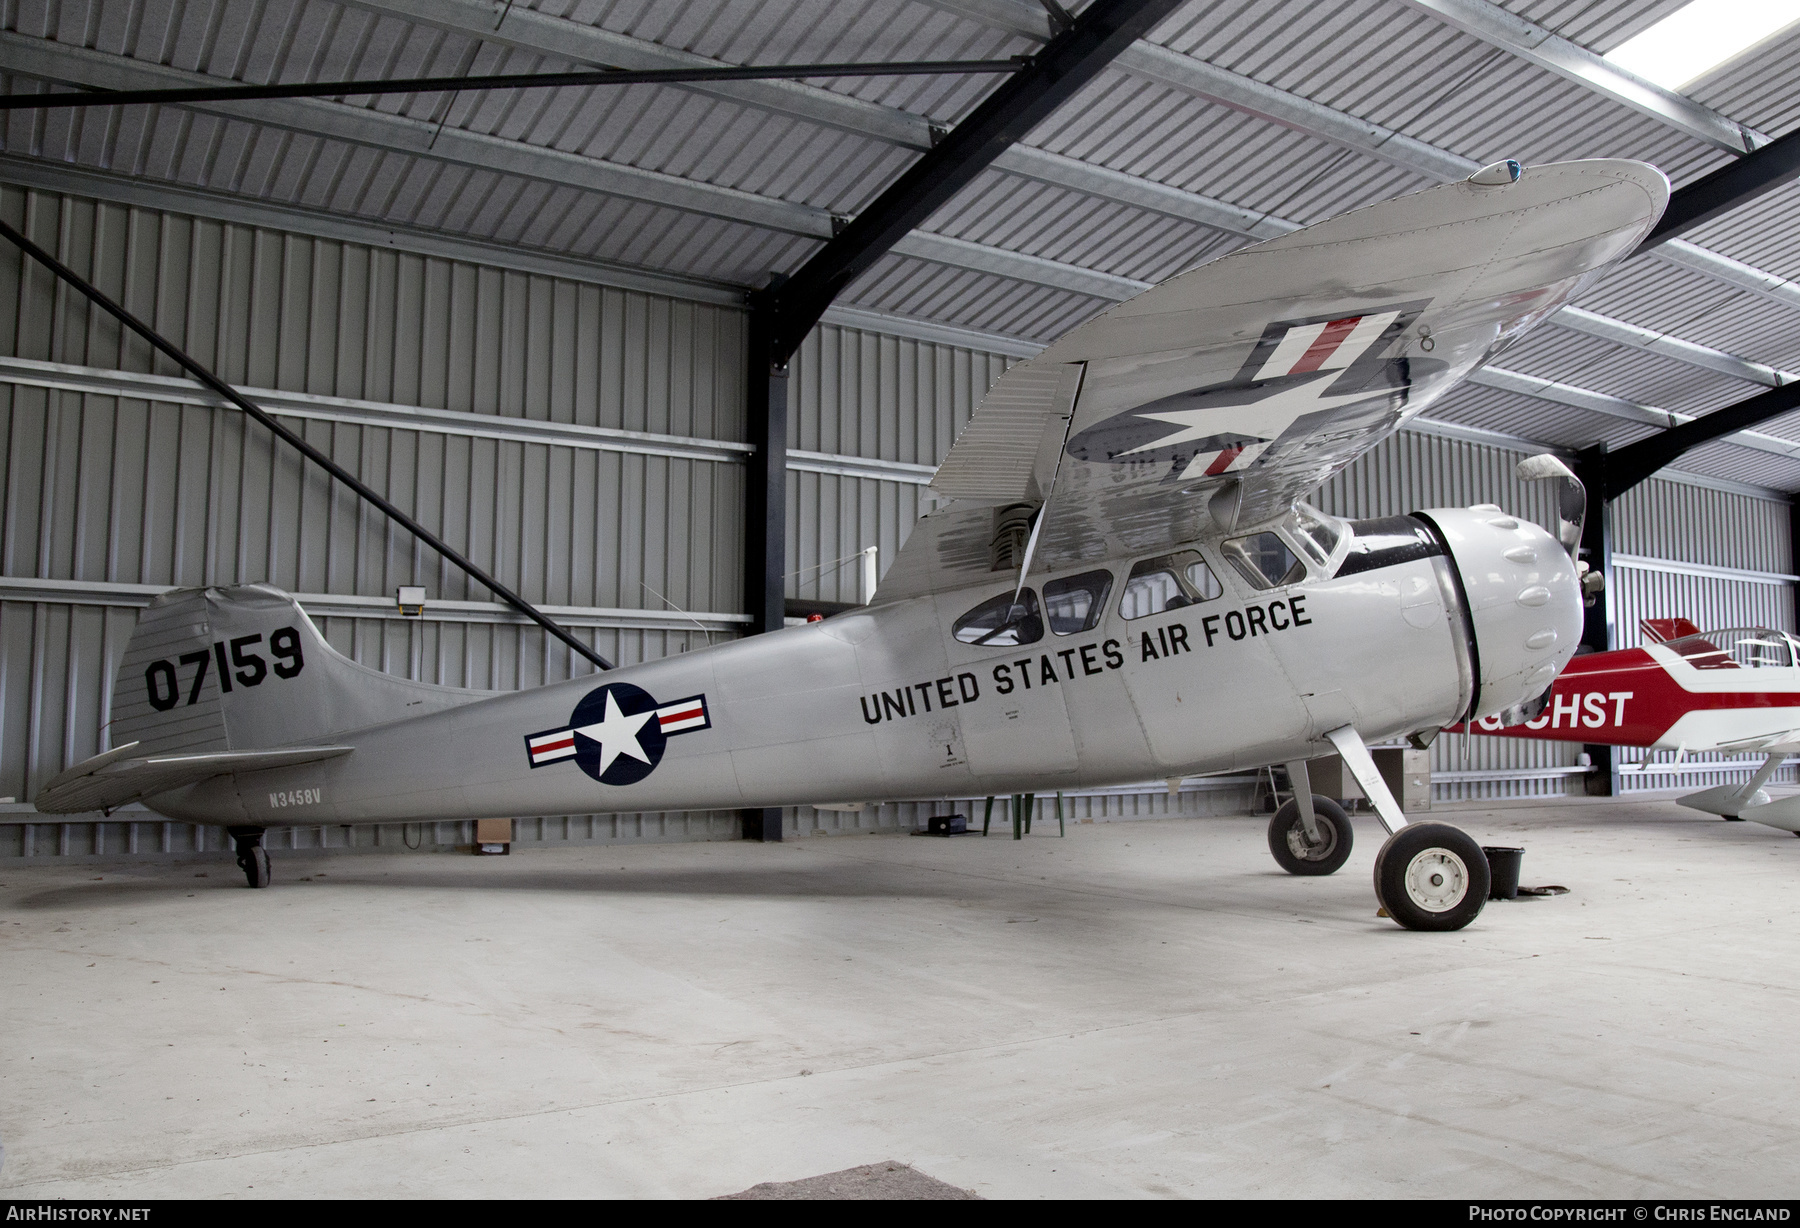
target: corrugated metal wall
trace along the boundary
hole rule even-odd
[[[555,607],[603,652],[623,661],[651,659],[730,633],[740,602],[738,547],[742,498],[741,315],[726,307],[0,187],[3,214],[235,382],[293,395],[284,419],[533,600]],[[266,580],[308,596],[331,643],[367,665],[450,684],[513,689],[586,671],[532,627],[477,610],[404,621],[378,606],[401,583],[424,582],[437,600],[485,601],[463,578],[276,447],[236,413],[143,381],[177,374],[36,270],[0,252],[0,361],[15,360],[0,389],[0,796],[26,797],[53,772],[98,750],[113,668],[152,586]],[[830,601],[861,600],[859,551],[874,544],[884,569],[931,500],[923,485],[1009,357],[970,348],[826,324],[809,338],[793,364],[789,498],[789,596]],[[1793,625],[1787,511],[1784,501],[1657,479],[1615,508],[1620,563],[1611,580],[1621,643],[1633,643],[1638,617],[1681,612],[1703,624]],[[1548,489],[1513,478],[1516,450],[1411,430],[1376,448],[1319,492],[1321,507],[1353,517],[1492,501],[1545,524],[1552,516]],[[1578,747],[1444,737],[1433,754],[1438,799],[1559,795],[1572,777]],[[193,828],[151,822],[0,827],[0,856],[197,850]],[[528,819],[520,841],[731,838],[736,818],[712,814]],[[277,845],[379,847],[467,843],[460,824],[361,831],[294,828]],[[853,830],[911,822],[920,808],[886,807],[856,816],[801,810],[798,830]],[[122,394],[98,394],[31,363],[127,374]],[[1140,798],[1070,801],[1084,818],[1158,807]],[[673,608],[694,613],[707,629],[684,627]],[[440,416],[415,428],[404,416],[420,409]]]
[[[1705,629],[1760,626],[1795,631],[1791,525],[1787,502],[1654,480],[1627,493],[1614,505],[1615,559],[1611,597],[1617,646],[1630,647],[1643,643],[1641,619],[1686,616]],[[1646,763],[1641,748],[1618,750],[1619,763],[1645,764],[1649,770],[1618,775],[1620,792],[1695,789],[1742,778],[1761,761],[1760,757],[1697,755],[1676,763],[1673,753],[1659,753]],[[1794,781],[1796,770],[1784,767],[1774,778],[1780,784]],[[1707,765],[1734,763],[1726,773]]]
[[[485,437],[517,421],[742,443],[741,314],[726,308],[5,187],[0,189],[3,215],[232,382],[322,397],[450,411],[463,421],[448,430],[283,415],[288,424],[535,603],[615,612],[608,627],[572,622],[604,655],[627,662],[663,656],[704,640],[701,630],[671,629],[666,609],[734,613],[741,607],[739,551],[743,469],[731,452],[711,458]],[[0,795],[25,798],[52,773],[99,750],[112,675],[143,599],[131,587],[268,581],[299,594],[390,597],[399,583],[424,583],[435,600],[488,602],[492,598],[229,408],[0,382],[0,578],[63,581],[69,600],[0,600]],[[537,629],[508,618],[400,620],[381,610],[317,619],[333,646],[370,665],[451,685],[509,689],[561,679],[590,668]],[[180,373],[9,248],[0,253],[0,354],[27,361],[168,377]],[[55,844],[92,850],[96,834],[60,824]],[[158,825],[139,845],[193,842]]]
[[[822,325],[807,338],[792,364],[789,445],[795,449],[936,467],[990,385],[1005,371],[1009,359],[964,348],[881,335],[863,330]],[[875,545],[884,571],[918,518],[936,504],[924,486],[928,473],[911,482],[796,471],[790,475],[788,502],[789,596],[816,600],[861,602],[857,553]]]

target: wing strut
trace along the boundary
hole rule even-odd
[[[1019,596],[1022,592],[1055,489],[1063,465],[1067,444],[1086,371],[1086,364],[1082,363],[1076,379],[1076,385],[1069,398],[1064,434],[1058,446],[1057,457],[1049,485],[1045,489],[1043,501],[1039,509],[1026,545],[1014,597],[1014,607],[1016,611]]]
[[[208,369],[18,231],[0,219],[0,234],[95,304],[187,371],[193,378],[252,418],[453,564],[602,671],[612,669],[611,663],[341,466],[248,399]]]

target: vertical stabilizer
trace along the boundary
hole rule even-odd
[[[139,755],[195,754],[293,745],[464,704],[489,693],[412,682],[361,666],[332,649],[293,597],[267,585],[176,590],[158,597],[141,613],[115,683],[108,744],[140,743]]]

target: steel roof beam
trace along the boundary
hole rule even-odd
[[[732,64],[528,9],[515,8],[496,31],[491,7],[480,0],[339,0],[350,7],[413,22],[471,38],[543,56],[601,66],[640,69],[729,68]],[[1015,145],[992,163],[998,169],[1253,238],[1268,238],[1295,228],[1293,224],[1264,218],[1254,211],[1032,147]],[[823,88],[791,82],[754,82],[683,84],[681,88],[910,149],[927,150],[935,138],[933,124],[927,117],[869,102]],[[1040,41],[1047,26],[1037,21]]]
[[[1557,403],[1626,421],[1670,429],[1710,419],[1713,415],[1698,417],[1644,405],[1621,398],[1519,372],[1489,366],[1480,368],[1469,377],[1470,383]],[[1737,446],[1793,459],[1800,458],[1800,443],[1760,432],[1738,429],[1714,437]],[[1786,385],[1771,392],[1786,393],[1800,385]],[[1772,413],[1754,420],[1760,422],[1777,415]],[[1734,430],[1722,422],[1725,432]]]
[[[1655,84],[1617,66],[1591,50],[1485,0],[1401,0],[1408,5],[1456,29],[1577,84],[1602,97],[1631,108],[1693,138],[1740,156],[1767,144],[1771,138],[1677,92]]]
[[[1729,437],[1734,442],[1745,428],[1782,416],[1800,407],[1800,384],[1789,384],[1765,392],[1604,454],[1601,468],[1604,497],[1608,502],[1650,477],[1694,448]],[[1800,454],[1800,444],[1792,444],[1793,451]]]
[[[649,69],[645,70],[586,67],[565,71],[384,78],[347,78],[280,82],[215,84],[141,90],[85,89],[0,95],[0,111],[37,111],[201,103],[228,104],[261,99],[302,98],[342,99],[424,94],[449,95],[540,89],[561,89],[640,85],[708,85],[716,82],[956,75],[1009,75],[1022,69],[1029,59],[1021,56],[1005,60],[940,60],[872,62],[829,62],[783,65],[735,65]]]
[[[1177,7],[1181,0],[1093,0],[1078,18],[1065,24],[1024,69],[1005,80],[938,142],[897,177],[797,271],[748,296],[745,416],[749,441],[757,447],[745,486],[744,551],[745,602],[756,634],[784,625],[786,561],[786,469],[789,359],[840,293],[984,171],[1002,154],[1095,78],[1108,63]],[[781,810],[745,811],[744,832],[765,840],[781,840]]]
[[[496,28],[494,7],[483,0],[336,0],[340,4],[379,16],[390,16],[489,43],[560,60],[631,69],[703,68],[726,67],[726,62],[514,5]],[[760,81],[682,87],[728,101],[921,151],[930,148],[934,139],[931,122],[924,117],[798,82]]]
[[[1479,163],[1397,132],[1161,46],[1142,42],[1119,57],[1114,66],[1225,107],[1255,116],[1440,181],[1464,177],[1479,168]],[[1666,242],[1647,254],[1764,297],[1789,308],[1800,308],[1800,285],[1680,239]],[[1043,37],[1032,33],[1035,16],[1031,7],[1016,0],[925,0],[933,5],[1026,37]]]
[[[1567,329],[1652,353],[1679,362],[1768,387],[1774,387],[1800,380],[1800,374],[1785,371],[1733,354],[1572,306],[1565,306],[1552,316],[1549,322]]]
[[[379,111],[325,102],[290,100],[196,109],[416,156],[425,156],[553,183],[573,183],[609,194],[745,221],[753,203],[759,225],[825,239],[833,225],[827,211],[447,127],[428,150],[430,124]],[[1298,228],[1298,224],[1044,151],[1015,145],[995,162],[1010,172],[1251,237],[1272,237]],[[1130,298],[1149,283],[917,230],[895,245],[895,253],[1115,301]],[[199,75],[0,31],[0,46],[16,71],[67,81],[116,85],[136,80],[159,84],[213,80]],[[1552,319],[1558,324],[1625,344],[1638,345],[1672,359],[1772,386],[1783,374],[1717,350],[1670,338],[1595,314],[1566,309]],[[1800,287],[1718,256],[1735,284],[1800,305]],[[1280,109],[1287,120],[1316,119],[1323,108],[1293,106],[1272,88],[1237,89],[1233,96],[1260,101],[1265,112]],[[1157,47],[1147,57],[1174,79],[1180,66],[1200,63]],[[251,108],[276,114],[245,115]],[[732,88],[769,83],[743,81]],[[429,0],[435,4],[454,4],[460,0]],[[1183,69],[1179,81],[1192,82]]]
[[[439,131],[435,124],[375,109],[310,99],[274,99],[222,104],[184,104],[184,109],[351,143],[661,205],[792,234],[828,239],[833,232],[832,216],[826,210],[448,126]],[[0,30],[0,59],[10,73],[68,84],[106,88],[159,88],[218,82],[209,76]]]
[[[928,152],[907,169],[774,292],[752,295],[752,312],[770,314],[772,355],[783,362],[840,292],[991,165],[993,161],[1066,102],[1178,6],[1182,0],[1094,0],[1072,24],[1043,46],[1028,67],[1005,80]]]
[[[1702,225],[1800,177],[1800,130],[1796,130],[1674,192],[1661,219],[1637,250],[1641,252],[1651,250],[1682,233]]]
[[[496,31],[491,8],[480,0],[340,0],[349,6],[542,56],[584,63],[639,69],[723,67],[725,62],[516,6]],[[1030,146],[1015,145],[994,161],[995,169],[1254,239],[1267,239],[1299,228],[1298,223]],[[928,149],[934,133],[928,118],[798,82],[752,81],[681,87],[774,113],[912,149]],[[1349,120],[1341,114],[1231,73],[1202,65],[1211,95],[1220,102],[1314,134],[1329,132],[1339,140],[1381,149],[1409,140],[1380,126]],[[1800,307],[1800,286],[1710,252],[1682,245],[1663,251],[1663,258],[1791,306]],[[1042,42],[1049,35],[1044,9],[1008,0],[933,0],[937,6]],[[1143,43],[1123,53],[1139,73],[1189,91],[1198,88],[1191,58]],[[1429,162],[1442,177],[1455,178],[1474,164],[1433,159],[1432,147],[1413,141],[1407,152],[1422,172]],[[992,255],[981,262],[984,270],[1038,284],[1060,284],[1001,270]],[[1679,344],[1658,351],[1684,361]],[[1706,361],[1696,364],[1733,373]]]

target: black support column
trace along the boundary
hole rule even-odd
[[[772,340],[778,306],[769,302],[773,288],[751,296],[747,340],[747,438],[756,450],[748,464],[744,537],[745,555],[745,610],[752,616],[752,634],[780,630],[785,623],[786,531],[786,464],[788,421],[788,356],[777,354]],[[783,839],[783,809],[759,808],[741,811],[743,838],[777,843]]]
[[[756,449],[747,478],[745,535],[746,605],[755,633],[780,630],[785,614],[787,362],[839,293],[1053,111],[1073,97],[1119,55],[1178,7],[1182,0],[1093,0],[1076,19],[1055,19],[1056,35],[956,126],[902,174],[788,278],[774,277],[768,287],[750,294],[746,367],[749,440]],[[782,839],[782,811],[775,808],[742,811],[744,837],[768,841]]]
[[[1790,502],[1790,549],[1788,569],[1790,573],[1800,572],[1800,495],[1796,495]],[[1795,585],[1789,590],[1794,605],[1793,614],[1795,630],[1800,631],[1800,585]]]
[[[1611,500],[1608,496],[1609,455],[1605,443],[1600,443],[1578,453],[1573,468],[1587,489],[1589,502],[1582,536],[1582,556],[1591,568],[1604,576],[1609,589],[1614,579],[1612,563]],[[1609,650],[1615,639],[1609,615],[1612,600],[1610,591],[1602,591],[1584,611],[1582,649],[1600,652]],[[1586,778],[1589,796],[1612,796],[1614,792],[1615,748],[1610,745],[1588,744],[1583,747],[1595,770]]]
[[[785,619],[786,529],[786,462],[788,423],[788,355],[777,353],[772,343],[774,310],[769,307],[763,293],[752,296],[747,339],[747,438],[756,450],[748,467],[746,494],[745,550],[745,609],[751,616],[753,635],[781,629]]]

